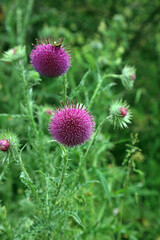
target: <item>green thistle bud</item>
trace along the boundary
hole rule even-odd
[[[2,161],[3,162],[7,160],[8,162],[11,156],[13,157],[16,156],[19,146],[19,140],[16,135],[11,132],[3,131],[5,132],[0,133],[0,158]]]
[[[25,46],[21,47],[23,46],[17,46],[12,49],[7,50],[9,51],[4,52],[3,57],[2,56],[1,60],[7,63],[10,63],[15,62],[24,58],[25,58],[26,54],[26,48]]]
[[[136,69],[134,67],[128,66],[126,65],[122,70],[121,81],[123,85],[126,89],[130,90],[133,88],[135,77],[136,79]]]
[[[121,128],[125,128],[129,126],[127,125],[131,123],[132,114],[130,109],[129,108],[129,107],[126,102],[124,102],[121,100],[117,100],[113,102],[110,107],[110,117],[111,121],[115,128],[116,127]]]

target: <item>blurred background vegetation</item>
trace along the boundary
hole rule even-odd
[[[118,130],[115,131],[111,126],[105,125],[103,131],[108,131],[109,152],[100,157],[107,158],[107,167],[113,160],[116,166],[121,166],[125,155],[126,142],[130,137],[130,132],[134,133],[138,132],[140,141],[138,146],[142,149],[142,153],[137,162],[138,168],[144,172],[144,187],[140,197],[140,207],[133,209],[127,208],[127,213],[133,224],[131,234],[125,235],[123,239],[133,239],[160,240],[160,235],[159,231],[160,223],[160,199],[158,195],[160,188],[160,165],[159,161],[160,157],[160,129],[159,125],[160,119],[160,12],[160,0],[113,0],[85,0],[79,1],[69,0],[61,1],[57,0],[35,1],[24,1],[0,0],[0,56],[2,56],[3,52],[18,45],[26,45],[28,60],[28,68],[33,69],[29,62],[29,55],[36,38],[43,36],[61,36],[65,37],[65,43],[70,42],[72,49],[72,67],[68,73],[69,85],[68,91],[70,92],[79,82],[82,76],[90,69],[87,81],[88,94],[90,98],[96,85],[96,73],[98,64],[101,73],[120,73],[125,64],[134,65],[137,70],[134,90],[130,91],[124,90],[119,81],[106,80],[96,102],[92,108],[93,115],[95,116],[98,123],[107,113],[110,100],[118,96],[127,100],[132,107],[133,113],[133,123],[129,130],[122,131]],[[0,67],[0,113],[19,114],[19,102],[22,96],[20,91],[19,82],[17,75],[7,64],[1,62]],[[34,98],[42,113],[44,107],[48,107],[52,108],[53,104],[59,104],[62,83],[42,77],[41,84],[34,87]],[[14,129],[23,141],[25,141],[25,130],[22,119],[17,119],[0,117],[0,129]],[[2,200],[7,202],[9,197],[13,197],[13,202],[16,202],[16,196],[11,194],[6,184],[6,190],[1,185]],[[100,134],[98,141],[106,141],[104,135]],[[83,101],[83,94],[77,97],[79,101]],[[43,129],[47,133],[47,122]],[[17,189],[16,179],[13,188]],[[139,233],[139,235],[134,235],[134,231]],[[93,239],[87,237],[82,239]],[[17,208],[13,207],[14,212]],[[12,208],[8,211],[12,212]],[[103,237],[103,239],[111,239]]]

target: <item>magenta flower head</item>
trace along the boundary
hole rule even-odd
[[[0,151],[6,151],[10,148],[10,144],[8,140],[2,139],[4,140],[0,140]]]
[[[53,37],[53,39],[49,38],[46,39],[42,37],[41,42],[37,39],[36,38],[37,43],[38,44],[33,46],[35,47],[32,51],[30,55],[31,64],[33,65],[34,69],[42,75],[48,77],[55,77],[60,76],[65,73],[67,72],[71,65],[71,58],[69,52],[70,50],[68,44],[62,46],[64,39],[62,38],[61,37],[57,43]]]
[[[91,113],[87,111],[87,108],[83,108],[85,107],[79,103],[80,104],[75,104],[68,102],[67,102],[65,106],[61,101],[62,108],[58,108],[54,111],[53,112],[53,116],[49,124],[49,131],[53,138],[57,140],[60,143],[66,146],[70,146],[71,147],[83,144],[84,142],[89,140],[94,130],[95,124],[93,117]]]

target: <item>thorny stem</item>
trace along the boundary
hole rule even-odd
[[[62,150],[62,154],[63,164],[61,176],[57,191],[56,196],[55,203],[55,205],[58,199],[59,195],[59,194],[63,184],[64,180],[67,167],[68,159],[68,153],[66,149],[62,146],[59,144],[59,146],[60,146]]]
[[[65,74],[64,73],[62,77],[61,75],[61,77],[63,84],[63,97],[64,103],[67,98],[67,89],[68,85],[67,80],[67,75]]]
[[[34,119],[33,112],[32,104],[27,87],[27,83],[25,71],[24,66],[21,60],[19,63],[19,64],[22,77],[23,83],[23,87],[25,102],[27,110],[27,114],[30,121],[32,125],[33,131],[34,129],[35,137],[38,137],[38,133],[36,124]]]
[[[95,132],[85,153],[83,157],[82,152],[80,152],[80,159],[78,168],[76,172],[75,178],[75,182],[78,176],[82,166],[83,166],[83,173],[86,179],[89,177],[87,177],[86,162],[85,162],[87,155],[88,157],[88,154],[97,136],[101,128],[105,122],[107,120],[111,118],[111,116],[109,116],[107,117],[101,121],[101,122],[98,126]]]
[[[11,240],[13,240],[13,233],[11,227],[8,222],[7,219],[6,208],[3,206],[0,210],[4,212],[0,215],[0,219],[4,226],[6,230],[6,234],[8,238],[6,239]]]
[[[86,158],[93,144],[95,139],[99,132],[101,128],[105,122],[107,120],[111,118],[111,116],[109,116],[107,117],[101,121],[101,122],[98,126],[93,136],[92,140],[91,140],[89,145],[84,155],[83,160],[83,162]]]
[[[128,185],[130,172],[131,170],[132,162],[130,159],[127,170],[127,174],[124,181],[123,187],[125,190]],[[125,195],[126,195],[124,191],[124,195],[121,203],[120,211],[119,224],[121,227],[123,223],[123,215],[124,207]],[[117,240],[121,240],[121,232],[119,229]]]
[[[16,152],[16,157],[14,152],[13,150],[14,158],[18,160],[17,161],[19,164],[21,168],[23,173],[25,174],[26,178],[30,181],[32,181],[24,165],[22,161],[21,155],[22,154],[18,152],[18,149]],[[30,184],[30,187],[34,196],[35,196],[35,198],[39,204],[40,206],[40,200],[37,193],[36,189],[33,184]]]
[[[120,78],[121,76],[122,75],[112,74],[106,74],[108,75],[103,75],[105,76],[101,77],[97,84],[97,86],[91,98],[90,103],[88,107],[90,109],[91,108],[98,93],[99,89],[100,89],[104,79],[107,78],[111,77],[114,78]]]
[[[64,100],[66,100],[67,96],[67,86],[68,88],[67,77],[65,73],[63,78],[64,84]]]

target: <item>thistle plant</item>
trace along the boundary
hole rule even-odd
[[[82,221],[80,215],[84,216],[87,213],[79,211],[81,202],[86,201],[89,210],[87,214],[92,216],[94,220],[88,229],[96,228],[103,218],[106,210],[106,205],[105,201],[98,215],[98,223],[96,216],[96,207],[99,203],[99,199],[95,195],[95,200],[89,196],[93,193],[94,184],[98,184],[104,188],[105,195],[110,206],[111,197],[110,190],[107,185],[105,177],[101,168],[104,164],[100,158],[99,170],[98,167],[98,154],[107,151],[106,139],[99,139],[103,131],[101,131],[105,124],[112,127],[125,128],[131,123],[132,114],[129,105],[124,101],[118,99],[107,105],[103,111],[103,118],[99,118],[95,113],[94,105],[97,101],[102,89],[105,80],[121,79],[124,86],[130,89],[132,84],[128,81],[134,81],[135,77],[135,70],[128,67],[122,70],[122,75],[118,75],[113,73],[105,74],[107,73],[100,74],[100,70],[98,69],[95,88],[88,94],[86,88],[88,77],[91,71],[88,70],[74,90],[69,86],[69,79],[66,74],[71,65],[71,60],[70,51],[67,45],[63,45],[64,38],[62,36],[57,42],[55,38],[41,38],[34,47],[30,54],[30,62],[34,69],[30,70],[27,62],[27,58],[25,48],[20,46],[6,52],[3,57],[2,61],[15,63],[14,69],[21,80],[21,88],[24,97],[20,104],[20,116],[25,123],[26,131],[26,135],[24,139],[22,148],[20,148],[19,141],[15,134],[5,132],[0,135],[0,153],[4,159],[13,159],[19,167],[20,171],[20,180],[24,184],[26,191],[26,198],[29,204],[33,205],[34,213],[29,219],[29,223],[26,227],[26,232],[23,234],[23,228],[12,233],[15,239],[61,239],[67,239],[72,238],[72,231],[67,229],[74,228],[74,239],[84,239],[87,223]],[[63,79],[60,93],[57,97],[58,101],[60,99],[61,106],[49,107],[42,112],[41,107],[34,98],[33,91],[35,85],[40,84],[40,76],[53,78],[61,75]],[[92,171],[96,179],[91,178]],[[81,98],[81,94],[84,94],[84,99]],[[99,186],[96,191],[101,191]],[[106,85],[110,87],[106,80]],[[55,83],[59,81],[55,79]],[[78,101],[74,99],[82,99]],[[34,166],[32,170],[32,162]]]

